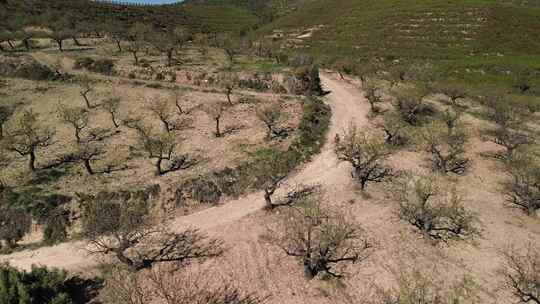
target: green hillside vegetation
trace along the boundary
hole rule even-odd
[[[323,62],[331,62],[338,58],[350,58],[360,62],[374,58],[407,61],[431,61],[445,72],[452,73],[468,81],[503,83],[514,81],[518,73],[525,71],[532,76],[540,76],[540,8],[539,1],[505,1],[461,0],[457,1],[427,0],[358,0],[354,1],[318,0],[306,4],[300,9],[264,27],[261,31],[267,34],[277,30],[282,31],[289,37],[294,37],[311,28],[322,26],[310,37],[295,41],[296,48],[314,55]],[[540,77],[536,77],[536,84],[540,85]]]
[[[64,0],[51,1],[37,0],[31,0],[21,1],[9,0],[4,3],[0,2],[0,17],[6,21],[22,15],[29,17],[38,18],[48,11],[57,12],[61,11],[63,15],[70,15],[75,16],[78,24],[83,24],[87,27],[99,27],[99,25],[113,21],[122,22],[129,26],[137,22],[152,24],[156,27],[163,27],[180,25],[198,29],[204,24],[207,30],[219,32],[227,31],[236,33],[255,28],[261,24],[260,18],[251,10],[244,6],[219,3],[197,6],[185,4],[158,6],[129,6],[113,5],[105,3],[96,3],[85,0],[68,1]]]

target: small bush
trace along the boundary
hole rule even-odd
[[[71,197],[55,193],[48,193],[37,187],[31,187],[29,188],[23,188],[17,191],[10,189],[6,189],[0,198],[0,202],[3,203],[12,208],[23,210],[29,214],[31,214],[34,219],[40,222],[44,221],[47,218],[51,211],[58,207],[71,201]]]
[[[99,59],[95,60],[89,57],[84,57],[76,60],[75,65],[74,63],[74,68],[79,69],[86,69],[89,71],[106,75],[114,75],[114,62],[109,59]]]
[[[65,272],[53,270],[49,270],[43,267],[33,267],[30,272],[20,271],[12,267],[5,265],[0,265],[0,303],[22,303],[20,304],[41,303],[68,304],[73,303],[73,299],[71,295],[71,291],[67,284],[68,278]]]

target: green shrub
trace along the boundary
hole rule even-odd
[[[53,244],[61,242],[67,239],[68,234],[67,229],[70,223],[66,213],[63,209],[59,209],[52,212],[47,218],[45,222],[45,226],[43,232],[44,234],[43,239],[45,243],[49,244]]]
[[[29,187],[31,188],[26,188],[16,191],[12,189],[6,189],[0,198],[0,203],[4,204],[12,208],[22,210],[29,214],[31,214],[33,218],[39,222],[46,220],[50,213],[59,206],[67,203],[71,201],[71,197],[55,193],[45,193],[41,188],[35,187]]]
[[[43,303],[60,304],[66,304],[73,303],[71,295],[66,285],[67,279],[67,273],[54,270],[48,270],[43,267],[33,267],[30,272],[20,271],[12,267],[5,265],[0,265],[0,303],[11,304],[39,304]]]
[[[299,133],[291,145],[288,152],[294,155],[300,160],[306,160],[314,154],[319,152],[325,140],[325,135],[329,125],[331,116],[331,109],[319,99],[315,98],[309,98],[304,102],[303,109],[303,114],[299,126]]]

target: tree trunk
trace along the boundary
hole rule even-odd
[[[60,51],[63,52],[63,40],[56,40],[56,42],[58,45]]]
[[[125,255],[123,249],[119,248],[114,250],[115,254],[119,261],[123,263],[131,268],[135,268],[136,267],[135,263],[131,259],[126,256]]]
[[[220,137],[221,136],[220,129],[220,118],[217,118],[215,119],[216,123],[216,137]]]
[[[173,54],[173,50],[168,50],[167,53],[167,66],[170,67],[172,66]]]
[[[157,159],[156,164],[157,175],[160,176],[164,174],[164,172],[161,167],[161,165],[163,160],[161,157]]]
[[[345,80],[343,73],[344,72],[338,71],[339,77],[340,75],[341,80]]]
[[[78,47],[83,46],[81,44],[76,37],[72,37],[72,39],[76,45],[76,46],[80,46]]]
[[[314,278],[318,273],[318,269],[317,271],[316,267],[313,267],[308,259],[305,259],[304,262],[304,273],[306,278],[310,280]]]
[[[89,92],[88,90],[80,93],[83,98],[84,99],[88,109],[91,109],[92,107],[89,100],[87,96]]]
[[[135,65],[138,65],[139,60],[137,54],[137,52],[136,51],[132,51],[133,56],[135,61]]]
[[[90,159],[85,159],[84,161],[84,165],[86,169],[88,174],[90,175],[94,175],[95,173],[92,168],[91,166]]]
[[[113,123],[116,129],[117,128],[119,127],[119,125],[116,120],[116,118],[114,112],[109,113],[111,114],[111,118]]]
[[[115,40],[118,50],[118,52],[122,53],[120,52],[122,52],[121,41],[119,40]]]
[[[76,141],[78,144],[81,143],[81,139],[80,135],[81,129],[77,128],[75,128],[75,133]]]
[[[227,89],[227,93],[226,94],[228,102],[230,105],[234,105],[232,103],[231,97],[230,97],[232,93],[232,89]]]
[[[167,133],[170,133],[171,130],[169,122],[164,119],[162,121],[164,128]]]
[[[272,210],[277,206],[275,205],[274,205],[272,200],[272,196],[275,192],[276,191],[276,187],[274,186],[270,186],[265,189],[264,197],[266,204],[266,208]]]
[[[36,161],[35,149],[33,146],[30,151],[29,169],[32,171],[36,171],[35,163]]]
[[[23,43],[27,51],[30,51],[30,47],[29,38],[25,38],[24,40],[23,38]]]

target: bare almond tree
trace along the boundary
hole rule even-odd
[[[38,121],[38,115],[30,110],[25,110],[15,123],[15,124],[8,133],[6,141],[6,146],[8,150],[13,151],[24,157],[29,156],[29,161],[28,166],[31,171],[36,171],[36,161],[37,151],[41,148],[49,147],[52,143],[55,132],[52,128],[39,126]]]
[[[512,206],[517,207],[524,211],[529,215],[534,216],[537,210],[540,210],[540,167],[538,159],[528,153],[518,153],[513,158],[506,162],[506,171],[508,175],[507,179],[504,181],[502,189],[508,203]]]
[[[140,148],[145,152],[149,158],[155,160],[156,174],[161,175],[180,170],[185,169],[193,165],[193,161],[188,159],[187,155],[182,155],[176,156],[178,143],[176,141],[175,137],[168,133],[159,133],[155,134],[143,127],[138,130]]]
[[[205,107],[203,109],[210,118],[214,121],[215,121],[215,133],[214,133],[216,137],[221,137],[222,133],[220,127],[220,122],[222,117],[226,110],[226,107],[224,103],[220,101],[216,101],[209,104]]]
[[[263,107],[257,111],[256,115],[265,125],[267,129],[267,138],[269,139],[273,137],[286,137],[287,133],[287,130],[283,128],[279,128],[279,124],[282,116],[282,112],[279,104],[273,103],[273,104]]]
[[[102,293],[105,303],[118,303],[141,304],[157,302],[168,304],[256,304],[265,302],[254,293],[247,292],[238,287],[233,278],[223,276],[218,272],[208,269],[180,269],[163,265],[157,265],[151,269],[137,272],[132,272],[116,266],[106,280],[106,286]]]
[[[450,280],[444,277],[438,270],[431,267],[428,271],[419,269],[417,266],[407,267],[402,266],[396,271],[396,286],[392,288],[382,287],[376,286],[376,292],[374,296],[374,300],[369,303],[378,304],[453,304],[459,303],[468,304],[474,304],[478,303],[478,292],[475,290],[476,284],[469,276],[465,276],[461,279],[457,280]]]
[[[369,182],[381,182],[393,176],[395,171],[383,162],[392,154],[392,149],[382,140],[377,139],[359,131],[355,126],[351,126],[336,146],[336,152],[339,159],[349,162],[353,167],[352,177],[356,179],[360,182],[361,189],[364,190]]]
[[[398,214],[401,219],[416,227],[427,238],[446,241],[450,239],[458,239],[478,235],[480,232],[477,226],[478,219],[475,214],[468,210],[463,205],[462,198],[456,193],[455,188],[449,191],[444,189],[440,181],[434,176],[422,176],[415,178],[410,174],[405,174],[400,181],[396,182],[395,197],[399,204]]]
[[[499,156],[505,159],[510,159],[519,148],[532,144],[534,142],[533,138],[529,135],[526,129],[526,124],[529,118],[524,111],[512,105],[512,101],[500,96],[488,94],[486,98],[488,103],[488,111],[487,116],[495,125],[495,127],[486,131],[487,136],[490,141],[504,147],[505,153]]]
[[[59,119],[68,124],[74,129],[74,134],[77,143],[81,143],[82,140],[81,135],[82,131],[88,126],[89,120],[89,113],[86,109],[78,107],[68,107],[64,105],[60,104],[57,110]]]
[[[451,105],[459,107],[460,105],[461,107],[460,100],[465,98],[469,95],[465,87],[461,85],[453,83],[448,83],[447,82],[436,85],[434,89],[438,92],[442,93],[443,94],[449,98]]]
[[[172,109],[167,99],[163,98],[153,98],[148,101],[147,104],[148,109],[160,120],[163,125],[164,130],[168,133],[172,131],[177,129],[174,118],[175,117],[175,113]]]
[[[436,112],[433,106],[424,100],[427,93],[420,89],[403,89],[397,92],[397,96],[394,105],[398,112],[401,116],[404,121],[413,126],[418,126],[424,124],[428,119],[431,116]]]
[[[96,196],[83,196],[82,215],[83,233],[89,240],[89,251],[94,254],[108,255],[112,254],[123,264],[135,271],[150,268],[157,264],[170,263],[181,266],[196,260],[200,261],[209,258],[221,255],[223,251],[222,241],[210,238],[196,229],[188,229],[181,232],[171,232],[163,225],[157,225],[155,220],[149,215],[149,201],[138,198],[129,199],[117,198],[103,193]]]
[[[385,142],[390,145],[396,146],[400,146],[406,144],[408,140],[407,134],[406,133],[407,129],[407,125],[396,112],[390,112],[383,115],[382,120],[376,124],[385,134]]]
[[[266,204],[266,208],[273,209],[281,205],[274,203],[272,197],[276,191],[284,182],[287,176],[294,166],[294,162],[281,151],[273,149],[268,149],[262,151],[255,157],[252,168],[255,179],[255,183],[264,189],[264,197]]]
[[[530,243],[522,251],[512,247],[503,251],[504,263],[500,273],[504,279],[505,284],[505,288],[511,292],[519,303],[527,304],[530,303],[540,304],[540,248],[532,243]]]
[[[114,96],[104,100],[101,105],[102,108],[110,114],[113,125],[117,128],[120,126],[117,120],[117,117],[119,113],[119,110],[121,101],[120,97]]]
[[[373,82],[368,80],[369,81],[364,81],[362,84],[362,90],[364,90],[364,95],[368,102],[369,102],[371,111],[373,114],[377,114],[382,110],[376,105],[383,102],[382,97],[380,91]]]
[[[434,169],[444,174],[448,173],[463,174],[467,169],[470,164],[470,159],[465,156],[465,145],[468,139],[468,135],[464,128],[452,126],[452,128],[447,129],[443,126],[433,123],[425,128],[421,135],[424,142],[425,149],[430,155],[430,159]]]
[[[94,85],[91,79],[85,76],[81,78],[79,83],[80,87],[79,93],[84,100],[86,105],[88,109],[91,109],[95,107],[91,103],[89,98],[89,94],[94,91]]]
[[[93,166],[93,162],[99,159],[106,152],[103,146],[95,143],[80,143],[75,151],[63,156],[60,160],[60,162],[81,163],[89,175],[93,175],[97,173]]]
[[[239,79],[237,74],[232,72],[224,72],[219,75],[218,80],[221,87],[225,90],[228,103],[230,105],[234,104],[232,102],[231,96],[233,92],[233,91],[238,85]]]
[[[304,266],[304,272],[307,278],[311,279],[322,273],[337,277],[343,277],[343,264],[362,262],[368,257],[372,243],[367,239],[366,234],[360,226],[350,220],[345,214],[324,208],[314,201],[304,203],[301,207],[287,209],[274,229],[270,229],[269,236],[270,240],[284,251],[287,255],[299,258]]]

